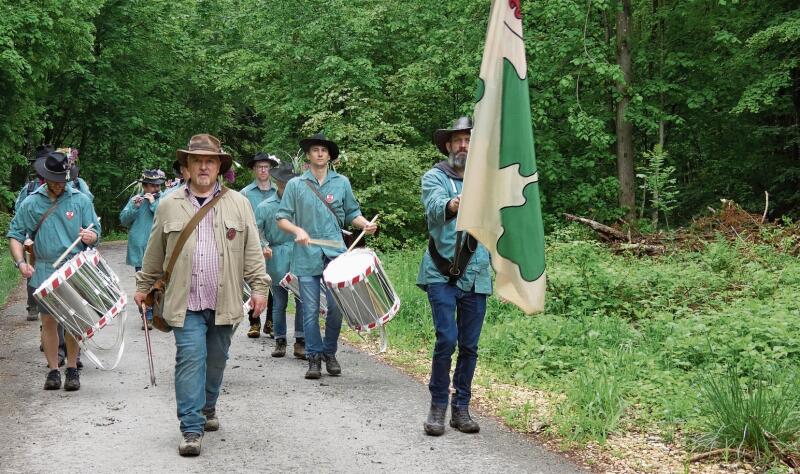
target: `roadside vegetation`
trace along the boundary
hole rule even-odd
[[[480,366],[483,379],[554,394],[551,409],[536,423],[569,447],[604,441],[612,432],[641,431],[657,433],[666,444],[680,442],[687,455],[711,453],[752,461],[762,466],[796,462],[800,429],[800,298],[800,262],[797,257],[772,245],[727,239],[724,235],[704,243],[702,250],[678,250],[654,257],[613,252],[583,228],[572,225],[550,232],[547,248],[548,288],[545,313],[530,317],[492,296],[480,343]],[[414,285],[422,247],[389,253],[382,260],[401,299],[402,311],[389,325],[392,351],[409,355],[431,350],[434,340],[427,297]],[[508,423],[523,431],[530,431],[529,414],[537,409],[530,402],[505,413]],[[426,373],[428,361],[418,358],[421,373]],[[781,233],[781,225],[763,232]]]

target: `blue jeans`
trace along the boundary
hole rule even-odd
[[[289,292],[278,284],[273,284],[271,288],[271,294],[273,297],[273,304],[271,316],[273,323],[273,328],[275,339],[285,339],[287,335],[286,312]],[[303,317],[303,305],[299,299],[295,296],[295,302],[294,335],[295,339],[304,337]]]
[[[147,320],[152,322],[152,317],[153,319],[152,312],[153,312],[152,307],[147,306],[146,315]],[[140,271],[142,267],[138,266],[140,267],[134,267],[136,272],[138,272]]]
[[[206,419],[203,410],[214,410],[220,390],[232,335],[232,325],[215,325],[215,310],[206,309],[201,311],[187,310],[183,327],[173,327],[176,346],[175,387],[177,410],[181,432],[203,433]]]
[[[303,326],[305,337],[305,348],[308,355],[324,354],[333,355],[337,352],[337,345],[342,323],[342,317],[329,289],[326,286],[327,310],[324,339],[322,338],[319,321],[320,285],[321,275],[313,276],[298,277],[301,298],[303,302]]]
[[[471,397],[471,385],[477,361],[478,343],[485,315],[487,295],[463,291],[456,286],[445,283],[434,283],[427,286],[428,299],[431,306],[436,338],[432,361],[432,367],[429,388],[433,405],[447,405],[449,396],[451,359],[457,344],[458,354],[453,379],[455,391],[451,404],[458,407],[468,407]]]

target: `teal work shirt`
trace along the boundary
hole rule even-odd
[[[15,209],[18,210],[22,202],[30,194],[29,189],[33,188],[34,191],[44,184],[43,180],[38,178],[32,182],[36,183],[30,187],[30,181],[24,185],[18,194],[15,204]],[[77,180],[77,190],[87,195],[92,202],[94,197],[90,191],[88,185],[82,178],[78,177]],[[69,181],[68,187],[76,188],[76,181]]]
[[[240,191],[250,202],[254,213],[258,206],[267,199],[275,195],[277,190],[272,186],[266,191],[261,190],[255,181],[245,187]]]
[[[276,220],[287,219],[307,232],[312,239],[334,240],[341,243],[341,248],[337,249],[312,245],[296,245],[292,256],[291,271],[297,276],[320,276],[323,271],[323,256],[332,259],[346,251],[341,234],[341,227],[361,215],[360,207],[354,195],[349,180],[331,169],[323,182],[319,183],[310,170],[299,176],[292,179],[287,183],[279,210],[276,214]],[[336,214],[335,218],[329,209],[308,186],[305,182],[310,182],[329,203]]]
[[[282,203],[277,193],[263,202],[257,207],[255,212],[256,224],[263,241],[262,248],[266,243],[272,250],[272,257],[266,260],[266,269],[272,280],[273,285],[278,284],[289,271],[295,246],[294,241],[294,235],[281,231],[277,226],[276,215]]]
[[[120,213],[120,223],[124,226],[129,228],[127,250],[126,263],[131,266],[136,267],[141,267],[144,253],[151,231],[155,212],[161,197],[160,196],[151,203],[145,199],[141,203],[137,208],[134,203],[135,196],[128,201],[126,206]]]
[[[101,227],[91,201],[86,195],[68,186],[57,199],[57,206],[43,222],[34,241],[34,250],[36,257],[34,273],[28,285],[36,288],[54,272],[53,263],[72,243],[78,237],[80,228],[94,224],[92,230],[101,236]],[[23,201],[11,222],[7,236],[23,243],[26,237],[32,234],[43,215],[52,205],[46,186],[41,186]],[[86,248],[80,242],[64,261]]]
[[[422,191],[422,198],[429,235],[433,238],[437,250],[442,257],[452,261],[455,252],[456,236],[456,216],[448,218],[446,211],[447,203],[461,193],[463,180],[448,176],[445,172],[437,168],[433,168],[425,173],[421,179]],[[492,293],[492,281],[489,269],[490,265],[490,257],[487,249],[483,245],[479,244],[463,275],[455,284],[462,290],[488,295]],[[426,247],[420,267],[416,284],[425,291],[429,283],[447,283],[449,279],[438,271]]]

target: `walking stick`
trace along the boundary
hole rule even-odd
[[[147,354],[149,363],[150,381],[151,386],[156,386],[156,381],[154,373],[154,367],[151,342],[148,325],[146,317],[146,305],[142,303],[140,310],[143,322]]]

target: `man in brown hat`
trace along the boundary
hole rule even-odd
[[[156,211],[153,228],[144,256],[142,270],[137,273],[137,291],[134,298],[139,308],[156,280],[162,276],[182,231],[194,214],[204,206],[212,205],[188,239],[180,252],[166,288],[162,318],[173,328],[176,346],[175,387],[178,417],[182,434],[179,450],[181,456],[199,456],[204,431],[215,431],[220,428],[215,409],[220,390],[234,326],[243,319],[242,302],[242,281],[247,282],[252,291],[251,304],[257,315],[264,310],[270,280],[267,276],[254,217],[249,201],[239,193],[221,186],[217,178],[231,167],[232,159],[221,147],[218,139],[208,134],[192,136],[187,148],[177,151],[177,158],[190,174],[186,185],[162,199]]]

